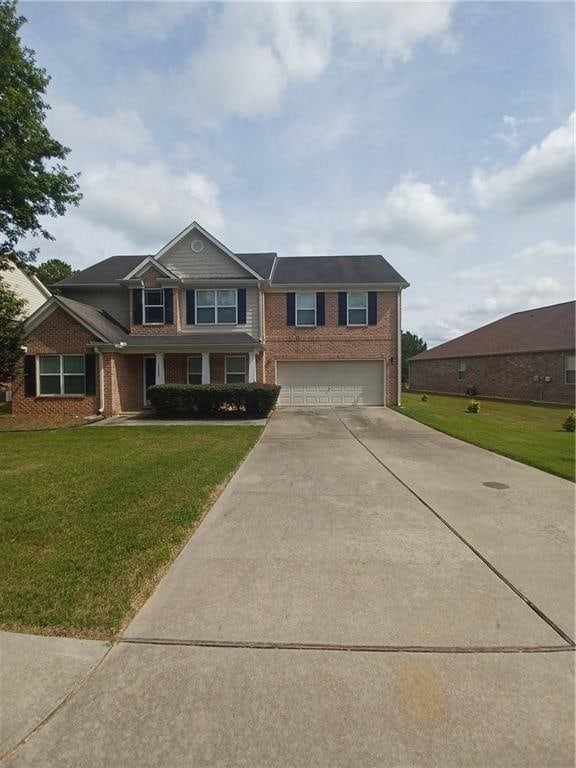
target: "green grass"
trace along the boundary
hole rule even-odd
[[[3,592],[0,610],[0,623],[3,628],[31,632],[107,638],[115,635],[153,588],[166,564],[171,561],[223,484],[258,439],[262,429],[253,426],[94,427],[38,433],[0,434],[0,560],[3,572]]]
[[[428,402],[423,402],[419,393],[402,393],[402,407],[396,410],[433,428],[463,440],[567,479],[575,480],[575,436],[562,430],[562,423],[571,410],[566,406],[542,405],[481,399],[481,410],[479,414],[467,414],[465,409],[469,399],[460,397],[428,394]]]

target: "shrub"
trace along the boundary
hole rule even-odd
[[[563,429],[568,432],[576,432],[576,412],[572,411],[568,416],[563,423]]]
[[[158,416],[164,418],[179,418],[256,417],[266,417],[275,406],[280,390],[279,386],[268,384],[210,384],[206,385],[157,385],[149,388],[148,392],[151,405]]]
[[[476,400],[472,400],[467,404],[466,411],[467,413],[478,414],[480,411],[480,402]]]
[[[424,402],[428,402],[428,398],[427,394],[423,394],[421,398],[421,401]]]

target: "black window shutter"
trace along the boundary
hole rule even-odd
[[[195,290],[186,290],[186,322],[189,326],[195,324]]]
[[[96,354],[85,354],[85,395],[96,395]]]
[[[287,326],[295,326],[295,293],[286,293],[287,319]]]
[[[173,313],[173,288],[164,288],[164,306],[165,324],[173,324],[174,320]]]
[[[325,326],[325,292],[316,292],[316,324],[319,326]]]
[[[237,299],[238,303],[237,305],[238,325],[246,325],[246,289],[237,289]]]
[[[24,393],[26,397],[36,397],[36,359],[34,355],[26,355],[24,358]]]
[[[347,292],[338,292],[338,319],[339,325],[347,325]]]
[[[142,324],[143,320],[143,289],[133,289],[132,293],[133,295],[133,324],[138,325]]]
[[[368,325],[377,325],[377,292],[368,292]]]

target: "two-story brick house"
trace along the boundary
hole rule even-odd
[[[395,405],[399,396],[399,373],[401,292],[408,284],[381,256],[279,257],[274,253],[235,254],[194,221],[155,255],[113,256],[57,283],[56,294],[27,321],[23,369],[14,386],[14,411],[18,413],[65,413],[80,416],[138,411],[147,405],[147,387],[159,383],[217,383],[264,382],[281,384],[280,405]]]

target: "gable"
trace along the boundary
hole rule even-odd
[[[179,277],[191,279],[232,278],[240,278],[249,279],[254,277],[247,269],[245,269],[201,232],[193,229],[178,240],[163,253],[159,256],[158,261]],[[192,241],[197,241],[197,250],[192,249]]]

